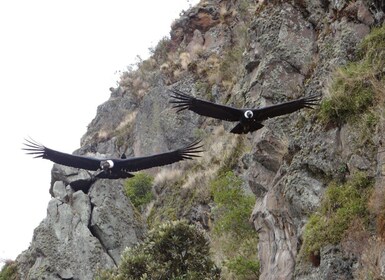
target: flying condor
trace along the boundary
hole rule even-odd
[[[317,105],[320,98],[315,95],[294,100],[261,108],[251,109],[239,109],[228,106],[216,104],[211,102],[192,97],[178,90],[174,89],[173,88],[171,97],[173,98],[170,103],[175,104],[172,108],[177,108],[179,112],[185,110],[189,110],[203,116],[239,123],[231,130],[231,133],[240,134],[244,134],[255,131],[262,128],[263,126],[261,122],[270,118],[278,116],[292,113],[303,108],[312,108],[312,106]]]
[[[183,148],[164,153],[143,157],[125,158],[125,156],[121,158],[111,158],[101,159],[90,157],[64,153],[48,148],[32,140],[25,139],[26,143],[23,144],[26,146],[23,150],[37,158],[47,159],[59,164],[72,167],[94,171],[99,171],[95,177],[99,178],[114,179],[127,178],[135,176],[129,172],[131,172],[170,164],[187,159],[192,159],[195,157],[199,157],[198,153],[202,152],[201,148],[204,145],[200,145],[201,140],[196,141]]]

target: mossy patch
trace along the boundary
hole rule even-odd
[[[352,178],[352,179],[341,185],[335,182],[333,182],[328,186],[318,211],[310,216],[303,235],[304,241],[301,251],[305,256],[310,257],[313,255],[318,255],[321,248],[328,244],[338,244],[342,239],[344,234],[354,220],[359,219],[368,225],[369,223],[370,213],[368,209],[368,200],[373,189],[374,181],[364,173],[358,171]]]

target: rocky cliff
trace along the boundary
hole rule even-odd
[[[184,218],[211,232],[216,218],[216,205],[209,187],[223,171],[230,171],[241,179],[244,192],[255,197],[255,206],[248,213],[256,238],[253,259],[260,262],[260,271],[252,276],[237,277],[230,273],[222,274],[229,279],[269,279],[350,279],[370,275],[375,278],[385,277],[385,255],[380,216],[384,205],[379,198],[383,197],[383,166],[385,155],[379,148],[383,140],[383,99],[379,96],[369,101],[373,120],[365,131],[359,119],[342,119],[342,113],[333,102],[333,85],[339,69],[363,57],[357,54],[361,43],[374,27],[383,25],[385,7],[381,1],[338,1],[316,0],[292,1],[208,0],[185,12],[171,27],[170,38],[160,41],[150,59],[139,62],[138,69],[122,75],[119,87],[113,90],[110,99],[98,107],[97,113],[81,140],[81,148],[75,153],[84,154],[118,156],[124,152],[128,156],[147,155],[178,148],[197,138],[203,138],[206,153],[199,159],[147,171],[155,177],[153,186],[156,198],[142,215],[137,212],[123,192],[124,180],[92,180],[88,173],[55,165],[52,171],[51,201],[48,206],[47,216],[35,231],[30,248],[21,254],[16,261],[21,279],[92,279],[99,270],[116,267],[124,249],[142,241],[148,227],[163,221]],[[263,106],[314,94],[323,96],[322,109],[306,110],[266,121],[262,129],[254,133],[241,136],[229,134],[232,124],[202,117],[190,112],[176,113],[169,104],[171,88],[176,88],[198,97],[219,103],[242,107]],[[327,239],[317,247],[310,247],[316,243],[310,222],[317,218],[328,221],[334,210],[343,209],[343,202],[331,202],[329,189],[341,190],[345,186],[352,186],[359,173],[373,183],[370,199],[364,202],[370,219],[358,218],[353,210],[349,213],[352,223],[342,230],[338,239]],[[222,253],[221,239],[214,239],[212,249],[219,265],[225,258]],[[376,81],[378,90],[383,84],[384,68],[380,69]],[[337,112],[337,117],[332,121],[325,116],[328,108]],[[322,212],[329,200],[328,211]],[[356,114],[364,116],[363,109]]]

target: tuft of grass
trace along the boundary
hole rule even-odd
[[[342,239],[344,234],[354,220],[361,219],[368,226],[370,215],[368,208],[368,200],[373,188],[374,181],[362,172],[357,172],[352,179],[341,185],[333,182],[329,185],[325,193],[320,207],[318,211],[310,216],[306,225],[303,236],[304,242],[301,251],[308,257],[318,255],[321,248],[328,244],[338,244]]]
[[[330,88],[330,97],[325,99],[321,104],[319,114],[320,120],[326,125],[339,125],[347,123],[354,123],[358,120],[360,120],[362,116],[374,111],[378,106],[385,91],[385,33],[385,26],[373,29],[371,33],[367,36],[359,46],[357,52],[357,60],[337,69],[332,81]]]
[[[222,83],[223,84],[235,85],[237,78],[237,75],[234,74],[239,72],[239,65],[241,64],[242,58],[242,49],[239,45],[235,47],[230,49],[225,52],[223,59],[222,58],[219,67],[218,71],[219,70]]]
[[[359,49],[358,54],[361,59],[365,58],[371,63],[380,66],[375,68],[379,70],[385,63],[385,25],[378,28],[374,28],[366,37],[362,42]]]
[[[134,177],[129,179],[125,181],[124,188],[125,193],[135,207],[138,208],[149,203],[150,201],[154,199],[154,195],[152,191],[152,187],[154,179],[153,177],[145,173],[137,173]]]
[[[233,142],[231,149],[221,160],[221,165],[218,171],[218,175],[220,176],[232,170],[237,165],[239,160],[244,152],[245,146],[243,139],[241,137],[237,137]]]
[[[375,94],[372,86],[369,81],[368,76],[369,67],[353,62],[346,66],[337,70],[330,89],[331,93],[331,97],[321,102],[319,115],[322,122],[326,124],[330,124],[339,125],[350,122],[354,122],[359,116],[367,111],[373,105]]]
[[[168,53],[172,51],[172,43],[171,39],[167,37],[163,37],[157,44],[154,48],[150,48],[149,50],[152,55],[151,57],[156,60],[159,65],[160,65],[166,61],[167,61],[168,57]]]

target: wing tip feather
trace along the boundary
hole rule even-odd
[[[304,102],[304,107],[307,108],[313,109],[314,106],[319,106],[322,98],[323,97],[319,94],[314,94],[303,98]]]
[[[201,157],[202,156],[196,153],[201,153],[205,151],[202,149],[204,145],[202,143],[201,145],[202,139],[197,139],[185,147],[180,150],[179,150],[181,158],[184,159],[192,159],[197,157]]]
[[[170,102],[171,104],[175,104],[171,107],[177,110],[178,108],[177,113],[181,112],[181,111],[189,109],[191,105],[193,99],[194,98],[190,96],[179,90],[174,88],[174,89],[169,90],[173,93],[170,97],[173,98]]]
[[[33,157],[36,158],[43,158],[44,156],[45,151],[46,147],[33,139],[31,137],[27,138],[24,138],[25,142],[23,143],[25,147],[22,148],[22,150],[26,151],[26,154],[33,155],[37,155]]]

